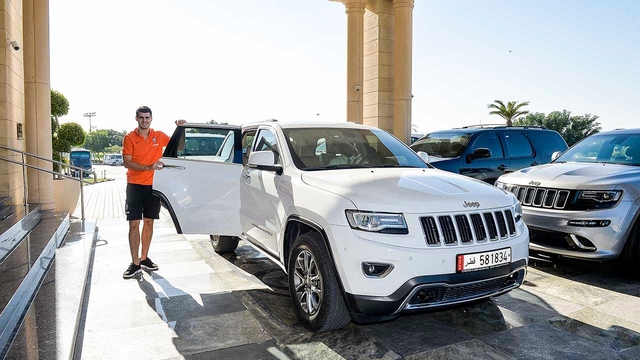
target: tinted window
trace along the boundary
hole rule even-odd
[[[510,152],[511,157],[517,158],[518,157],[529,157],[533,156],[533,150],[530,143],[528,139],[524,134],[515,132],[505,132],[505,136],[506,142]]]
[[[458,132],[446,132],[442,133],[432,133],[410,145],[415,152],[421,151],[426,152],[428,155],[447,158],[450,157],[456,157],[460,155],[466,146],[469,140],[469,134]]]
[[[504,158],[503,148],[500,141],[498,137],[495,133],[482,133],[479,137],[474,144],[473,150],[480,148],[488,148],[491,152],[491,158],[494,159],[500,158]]]
[[[526,134],[533,140],[533,141],[536,146],[536,152],[543,155],[550,160],[552,154],[557,151],[565,151],[568,147],[565,141],[560,134],[554,131],[531,131]]]

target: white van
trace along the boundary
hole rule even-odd
[[[123,161],[122,154],[105,154],[103,159],[103,163],[106,165],[119,166],[123,164]]]

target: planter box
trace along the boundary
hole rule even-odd
[[[53,181],[53,186],[54,198],[57,211],[68,211],[70,215],[73,214],[77,206],[80,195],[80,186],[78,182],[70,179],[58,179]]]

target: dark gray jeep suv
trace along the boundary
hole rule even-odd
[[[532,126],[471,126],[429,133],[409,146],[416,152],[422,151],[428,154],[430,164],[439,169],[466,175],[493,184],[501,175],[532,166],[549,163],[553,153],[557,151],[564,152],[568,147],[561,135],[557,132],[544,127]]]

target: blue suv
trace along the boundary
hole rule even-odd
[[[428,154],[430,164],[439,169],[466,175],[493,184],[501,175],[532,166],[549,163],[553,153],[557,151],[564,152],[568,147],[565,141],[559,133],[546,127],[530,126],[481,126],[477,125],[433,132],[412,143],[410,147],[416,152],[424,152]]]

